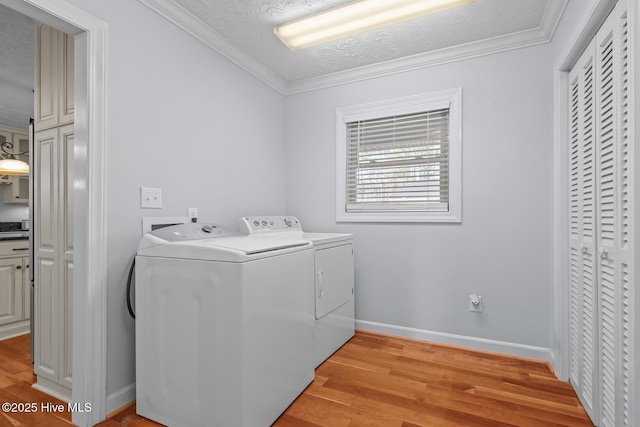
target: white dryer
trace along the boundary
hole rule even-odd
[[[230,235],[218,226],[207,224],[182,224],[147,233],[141,240],[136,258],[136,391],[137,413],[167,426],[260,427],[271,425],[314,378],[314,322],[313,291],[314,253],[312,245],[306,240],[280,237],[269,239]]]
[[[272,238],[276,236],[310,241],[314,248],[314,292],[315,322],[314,326],[315,356],[315,366],[319,365],[354,335],[354,267],[353,234],[303,232],[299,219],[292,216],[266,216],[264,217],[243,217],[240,221],[240,231],[252,236]]]

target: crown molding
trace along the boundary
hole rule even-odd
[[[177,26],[203,43],[225,57],[280,93],[285,93],[287,82],[262,64],[247,54],[220,34],[211,28],[181,6],[172,0],[138,0],[139,2]]]
[[[294,81],[289,83],[286,88],[285,95],[291,95],[355,82],[430,67],[441,65],[533,46],[550,42],[569,0],[550,0],[546,6],[540,26],[533,29],[482,40],[398,59],[308,79]]]
[[[550,0],[547,4],[539,27],[523,31],[411,56],[316,77],[288,82],[247,54],[173,0],[137,0],[141,3],[233,62],[283,95],[291,95],[394,74],[500,53],[550,42],[569,0]]]
[[[553,37],[568,3],[568,0],[562,0],[560,1],[552,0],[548,1],[541,22],[540,29],[548,38],[550,42]]]
[[[286,89],[285,95],[291,95],[355,82],[451,63],[546,43],[550,40],[538,28],[521,32],[456,46],[367,66],[326,75],[318,77],[290,82]]]

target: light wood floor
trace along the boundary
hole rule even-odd
[[[36,380],[30,358],[30,335],[26,334],[18,337],[0,341],[0,403],[31,404],[35,403],[37,412],[6,412],[0,409],[0,427],[10,426],[15,427],[46,427],[71,426],[71,414],[66,411],[67,406],[64,402],[36,390],[31,387]],[[63,405],[65,411],[61,413],[46,413],[41,411],[41,405],[48,403],[55,405]]]
[[[363,332],[358,331],[355,337],[317,368],[315,381],[301,394],[275,423],[274,427],[348,427],[489,426],[593,426],[569,384],[557,380],[546,363],[537,361]],[[35,379],[21,364],[28,354],[28,336],[0,342],[0,401],[56,401],[42,393],[39,398],[28,385]],[[59,417],[42,414],[26,414],[19,419],[12,414],[0,413],[0,426],[68,426],[69,413]],[[103,422],[97,427],[158,427],[158,424],[136,415],[133,405]],[[16,361],[11,356],[15,351],[23,361]]]

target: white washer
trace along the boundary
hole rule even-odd
[[[182,224],[147,233],[141,240],[136,258],[136,397],[138,414],[168,426],[263,427],[271,425],[314,378],[313,336],[314,320],[313,291],[314,251],[309,241],[281,237],[266,239],[249,236],[231,236],[218,226],[207,224]]]
[[[315,323],[314,327],[315,355],[315,366],[319,365],[354,335],[354,267],[353,234],[313,233],[304,232],[298,219],[292,216],[267,216],[265,217],[243,217],[240,221],[240,231],[252,236],[272,238],[278,236],[309,241],[313,244],[315,252],[314,261],[314,289]]]

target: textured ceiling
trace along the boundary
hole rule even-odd
[[[170,0],[244,52],[265,66],[287,82],[297,81],[444,49],[534,29],[541,26],[548,2],[564,3],[562,0],[480,0],[468,5],[328,43],[293,52],[283,45],[272,32],[275,25],[344,3],[346,0]]]
[[[401,68],[422,66],[430,61],[424,56],[436,56],[439,61],[486,53],[548,41],[567,0],[479,0],[469,5],[294,52],[285,47],[272,33],[275,25],[344,3],[342,0],[138,0],[220,52],[285,94],[316,87],[313,79],[332,78],[338,83],[343,72],[356,72],[384,66],[384,72]],[[33,112],[34,21],[0,4],[0,124],[25,127]]]
[[[35,25],[33,20],[0,4],[0,124],[27,129],[29,117],[33,117],[34,54],[35,42]]]

